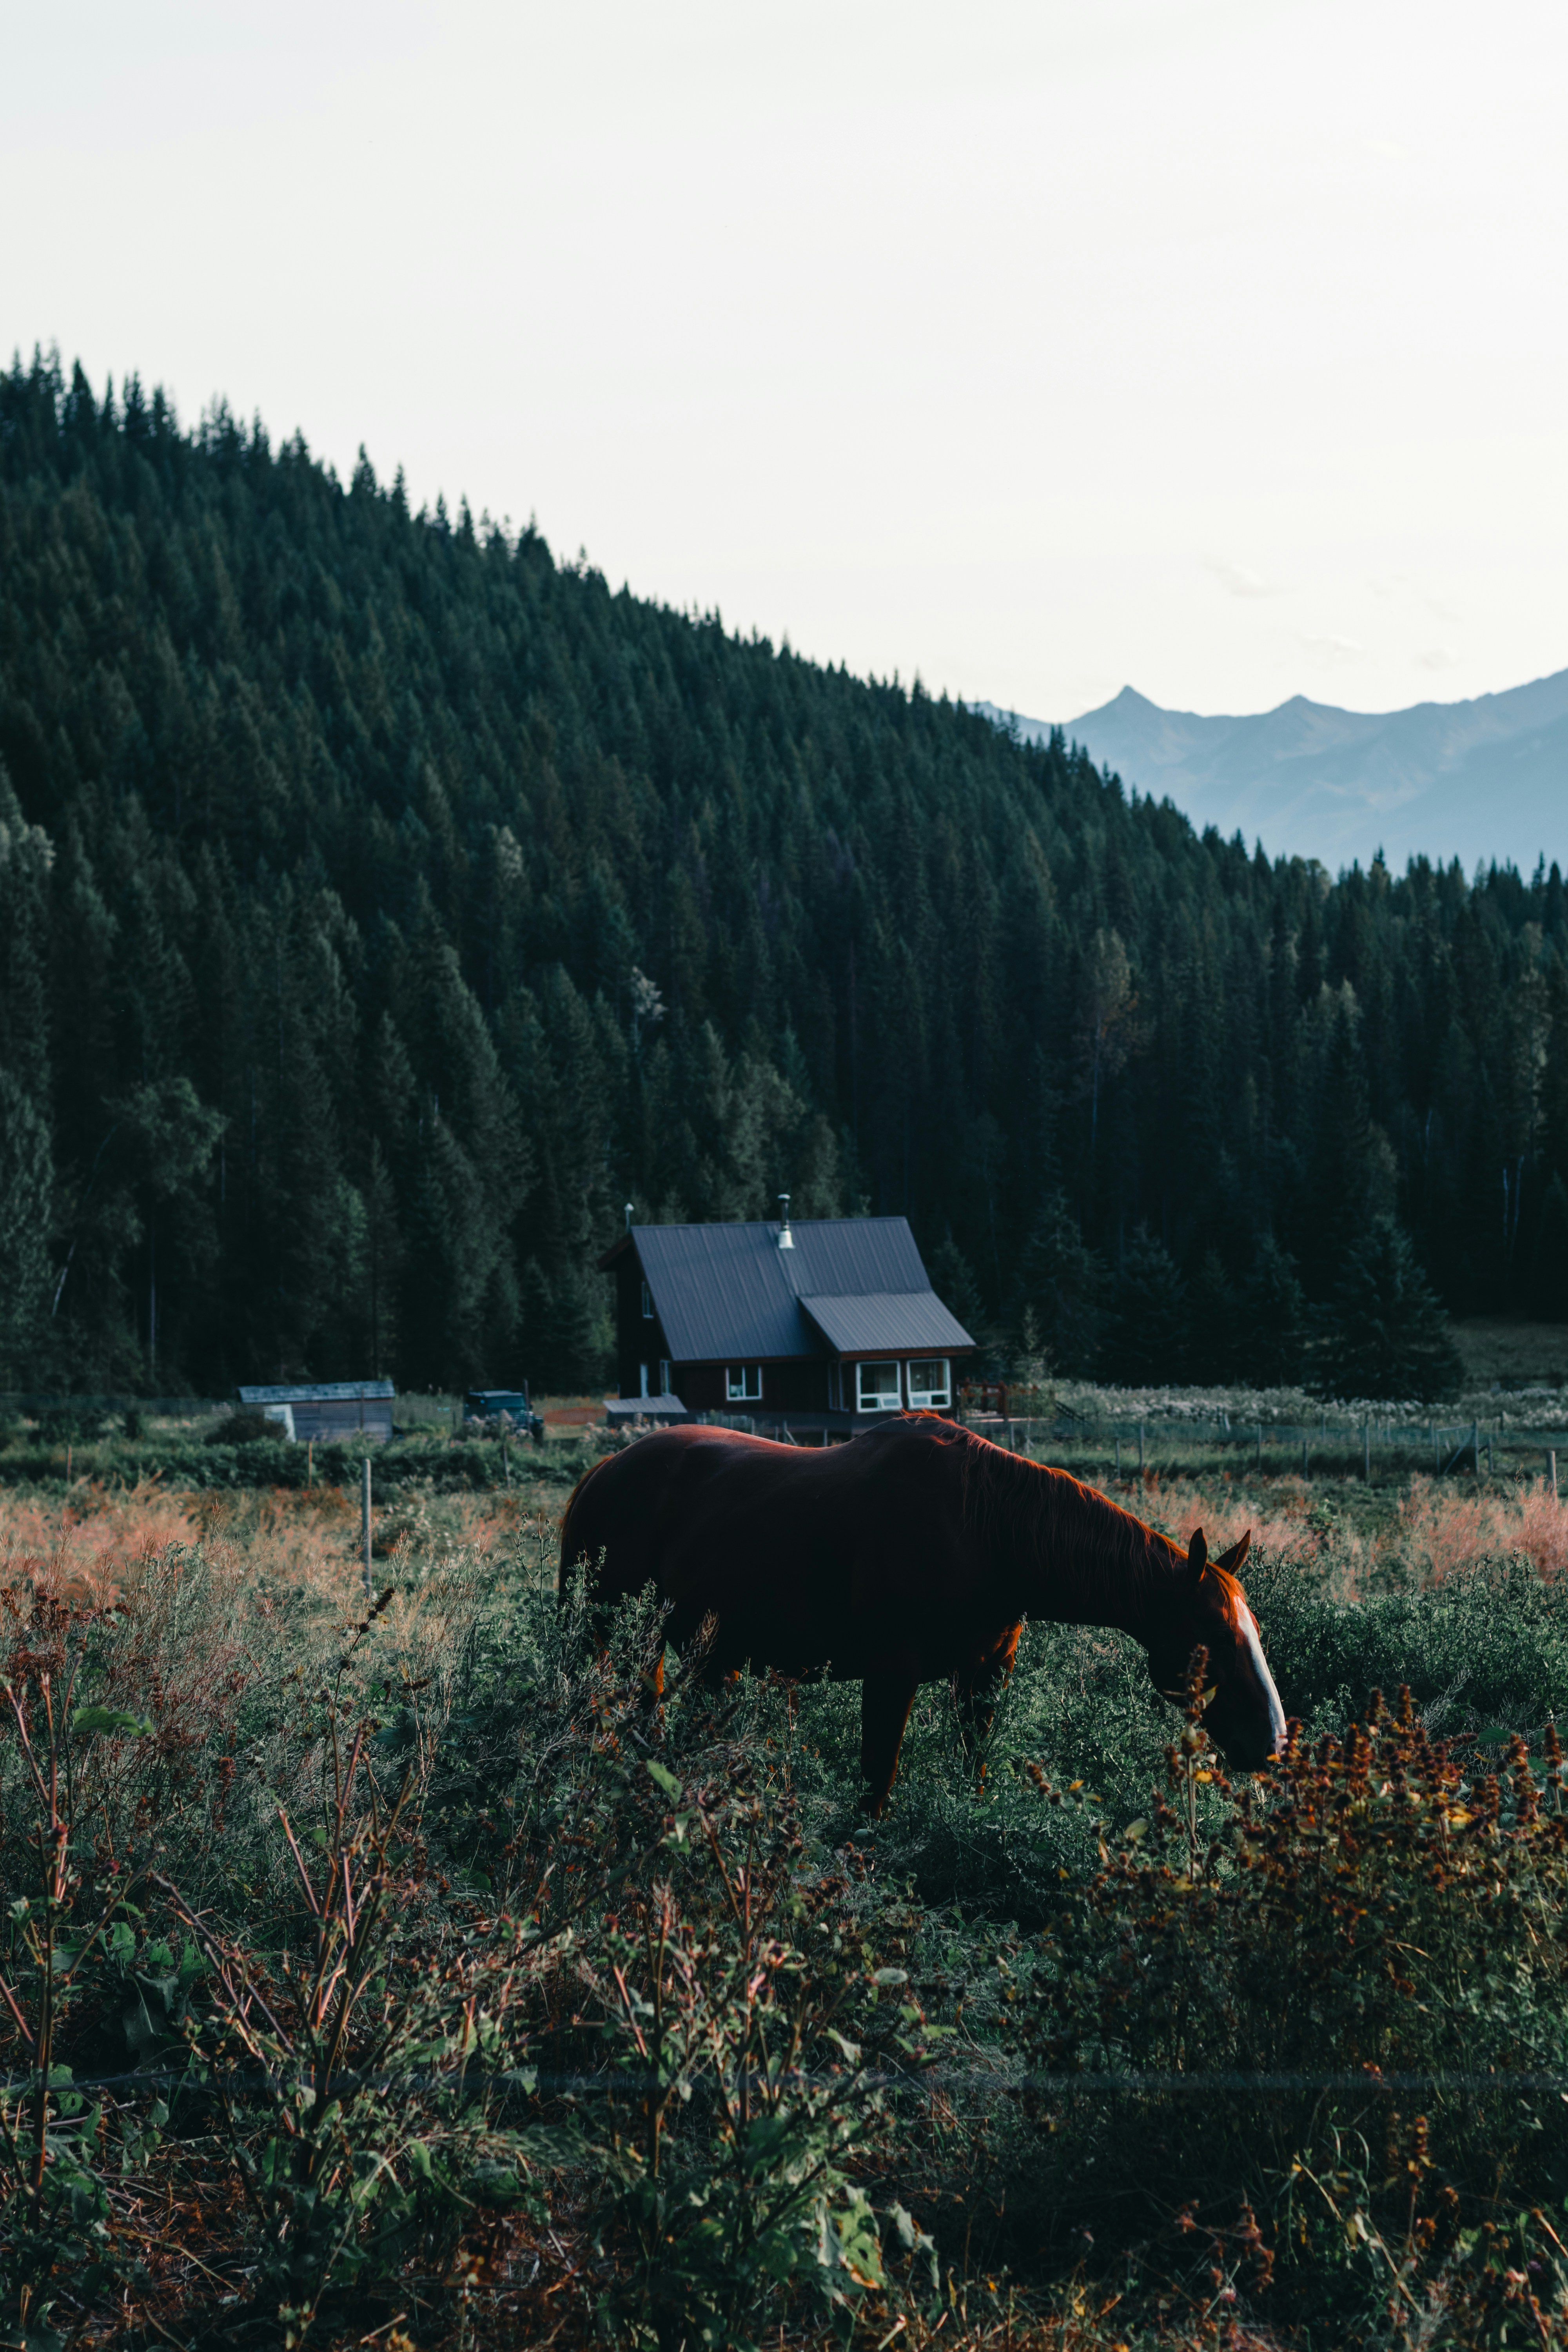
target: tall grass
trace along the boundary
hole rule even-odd
[[[874,1827],[857,1814],[858,1688],[674,1676],[662,1711],[646,1692],[658,1624],[633,1606],[603,1659],[550,1591],[550,1492],[388,1496],[376,1606],[362,1600],[355,1514],[331,1492],[0,1496],[0,1639],[10,1698],[0,1745],[5,2131],[0,2135],[0,2273],[13,2336],[64,2343],[900,2343],[1102,2346],[1304,2327],[1314,2343],[1568,2342],[1568,2289],[1555,2240],[1566,2171],[1562,1783],[1550,1726],[1568,1683],[1568,1586],[1556,1580],[1563,1513],[1538,1486],[1476,1497],[1449,1527],[1436,1489],[1367,1498],[1153,1480],[1143,1504],[1172,1532],[1232,1536],[1273,1505],[1247,1583],[1300,1741],[1277,1777],[1228,1788],[1198,1728],[1154,1696],[1136,1646],[1095,1629],[1031,1626],[977,1782],[943,1688],[921,1691],[888,1818]]]

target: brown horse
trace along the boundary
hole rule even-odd
[[[1120,1628],[1143,1645],[1156,1688],[1179,1696],[1194,1647],[1205,1645],[1215,1695],[1203,1718],[1224,1753],[1240,1769],[1256,1769],[1284,1742],[1285,1718],[1237,1577],[1250,1538],[1212,1563],[1200,1529],[1186,1552],[1071,1475],[1022,1460],[937,1416],[905,1416],[837,1447],[808,1450],[703,1426],[685,1426],[649,1435],[595,1466],[574,1489],[563,1526],[559,1591],[578,1562],[586,1562],[596,1600],[610,1602],[652,1585],[668,1608],[668,1638],[684,1648],[710,1616],[717,1622],[705,1671],[715,1677],[747,1663],[796,1677],[825,1669],[836,1679],[862,1678],[862,1767],[875,1814],[886,1802],[910,1706],[921,1682],[952,1681],[967,1740],[985,1733],[1027,1617]]]

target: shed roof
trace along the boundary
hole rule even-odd
[[[394,1383],[388,1379],[358,1382],[341,1382],[292,1385],[240,1386],[237,1395],[244,1404],[296,1403],[338,1402],[353,1402],[361,1400],[391,1399],[395,1394]]]
[[[864,1351],[882,1348],[969,1348],[974,1343],[936,1297],[906,1218],[792,1221],[793,1249],[780,1249],[777,1221],[635,1227],[603,1262],[611,1263],[630,1241],[642,1266],[672,1361],[734,1363]],[[888,1338],[896,1322],[910,1338]]]

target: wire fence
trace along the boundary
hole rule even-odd
[[[1556,1492],[1558,1454],[1568,1455],[1568,1431],[1482,1423],[1342,1420],[1324,1412],[1315,1423],[1247,1423],[1231,1417],[1121,1421],[989,1415],[967,1416],[971,1424],[1013,1451],[1095,1455],[1118,1475],[1131,1475],[1200,1448],[1226,1455],[1260,1473],[1349,1474],[1372,1478],[1374,1464],[1379,1470],[1426,1471],[1438,1477],[1466,1473],[1495,1475],[1503,1469],[1546,1475]]]

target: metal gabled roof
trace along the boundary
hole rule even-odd
[[[246,1404],[374,1401],[393,1398],[395,1391],[390,1379],[356,1382],[335,1382],[296,1385],[241,1385],[238,1390],[239,1400]]]
[[[931,1289],[916,1292],[802,1298],[800,1304],[837,1353],[847,1355],[883,1350],[903,1354],[922,1349],[942,1354],[955,1348],[972,1348],[973,1340]]]
[[[910,1346],[970,1346],[973,1343],[936,1299],[907,1219],[896,1218],[791,1221],[792,1249],[780,1249],[778,1222],[636,1226],[630,1233],[673,1361],[756,1361],[845,1352],[802,1302],[831,1300],[847,1313],[858,1301],[879,1301],[890,1318],[894,1300],[926,1301],[942,1319],[942,1337],[928,1336],[929,1311]],[[850,1347],[905,1344],[878,1338]]]

